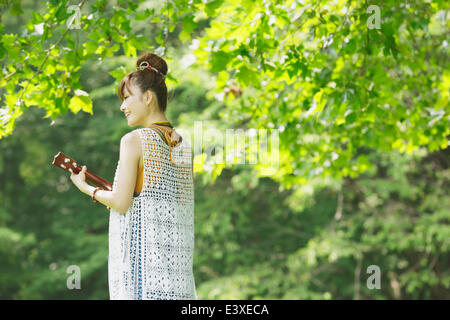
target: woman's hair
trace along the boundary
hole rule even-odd
[[[124,86],[131,92],[130,87],[130,80],[141,90],[141,94],[149,90],[153,91],[156,94],[160,110],[164,113],[167,107],[167,88],[163,77],[152,69],[146,69],[142,70],[138,70],[130,73],[123,78],[118,87],[118,96],[123,102],[124,98]],[[137,70],[142,62],[145,61],[151,66],[159,70],[163,75],[167,75],[168,67],[164,59],[155,54],[147,52],[141,55],[136,62]]]

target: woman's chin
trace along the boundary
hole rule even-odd
[[[128,118],[127,119],[128,126],[132,127],[135,126],[136,126],[135,120],[134,122],[132,119]]]

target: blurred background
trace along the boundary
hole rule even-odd
[[[1,1],[0,59],[3,71],[0,89],[3,127],[0,142],[0,299],[109,299],[107,266],[109,216],[105,207],[78,191],[65,172],[50,164],[59,150],[88,166],[88,170],[112,182],[119,155],[120,138],[131,129],[119,109],[121,102],[116,93],[119,79],[135,68],[136,57],[147,50],[164,56],[169,65],[167,118],[177,127],[193,133],[194,121],[201,121],[204,128],[274,129],[279,131],[279,167],[274,171],[255,164],[214,164],[213,142],[206,140],[200,154],[194,154],[195,188],[195,254],[193,267],[199,299],[449,299],[450,179],[448,137],[448,92],[450,79],[448,64],[448,4],[443,1],[380,1],[381,28],[368,29],[367,19],[377,11],[367,11],[369,4],[358,1],[169,1],[156,4],[152,1]],[[66,10],[69,6],[82,4],[81,29],[69,29],[66,24],[72,13]],[[81,267],[81,289],[67,289],[68,267],[74,265]],[[375,282],[370,266],[378,266],[379,288],[370,288]]]

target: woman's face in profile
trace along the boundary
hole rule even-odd
[[[143,100],[143,96],[138,87],[134,85],[133,81],[131,81],[130,86],[131,93],[125,85],[124,90],[124,99],[120,109],[125,115],[127,119],[129,126],[137,126],[142,124],[147,116],[149,111],[146,105]]]

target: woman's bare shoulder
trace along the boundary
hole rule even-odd
[[[139,134],[136,128],[136,130],[131,131],[127,133],[122,136],[121,141],[128,142],[126,143],[131,143],[131,144],[139,141],[140,139]]]
[[[121,141],[121,148],[123,147],[130,151],[133,151],[137,156],[140,152],[140,139],[139,134],[136,129],[132,131],[127,133],[122,136]]]

